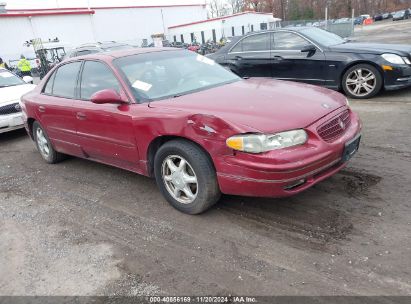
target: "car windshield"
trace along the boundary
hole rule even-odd
[[[400,17],[404,15],[405,13],[405,11],[401,11],[397,12],[394,16],[395,17]]]
[[[137,100],[144,101],[148,101],[159,100],[172,97],[176,97],[222,85],[240,80],[240,78],[216,63],[212,60],[196,53],[184,50],[178,50],[174,51],[169,51],[153,52],[123,57],[115,60],[115,62],[127,80]]]
[[[327,47],[344,43],[346,42],[343,38],[335,34],[321,29],[315,28],[309,28],[301,30],[301,33],[305,35],[311,40],[320,44]]]
[[[0,88],[3,87],[15,86],[18,85],[25,84],[25,82],[21,79],[12,73],[8,71],[4,70],[0,70]]]

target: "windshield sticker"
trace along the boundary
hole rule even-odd
[[[196,57],[197,61],[199,61],[205,63],[209,65],[214,65],[215,63],[214,61],[208,58],[201,55],[197,55],[197,59]]]
[[[13,76],[14,75],[8,72],[0,72],[0,76],[4,78],[9,78]]]
[[[146,92],[150,90],[152,86],[153,85],[139,80],[136,80],[132,85],[132,87],[137,88],[135,89],[141,90]]]

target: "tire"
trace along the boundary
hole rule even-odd
[[[342,87],[346,95],[352,98],[357,99],[365,99],[373,97],[380,92],[383,84],[383,78],[381,74],[374,66],[367,64],[357,64],[346,71],[343,76],[342,81]]]
[[[199,214],[208,209],[218,201],[221,195],[217,180],[216,172],[212,162],[203,150],[195,144],[185,140],[172,140],[161,146],[157,152],[154,159],[154,171],[157,184],[162,194],[171,205],[183,213],[192,214]]]
[[[61,161],[65,158],[65,155],[58,152],[54,149],[49,138],[44,130],[41,126],[36,120],[33,124],[33,129],[32,127],[33,134],[33,138],[35,142],[36,146],[42,157],[47,163],[52,164],[57,163]]]

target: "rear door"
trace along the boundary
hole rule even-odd
[[[72,155],[78,155],[82,153],[78,145],[76,133],[76,122],[73,108],[73,104],[75,96],[75,91],[81,65],[81,61],[75,61],[60,66],[49,78],[42,92],[36,100],[36,114],[41,124],[45,129],[54,146],[58,151]]]
[[[273,46],[271,55],[272,57],[272,77],[286,80],[299,81],[319,85],[323,85],[326,77],[325,64],[325,55],[319,48],[301,36],[294,32],[288,31],[279,31],[273,33],[272,38],[273,39],[272,44]],[[302,52],[302,49],[309,46],[315,47],[315,51],[311,52]]]
[[[229,51],[226,61],[231,69],[238,75],[242,77],[271,77],[271,45],[270,33],[264,33],[253,34],[242,39]]]
[[[127,98],[118,80],[109,66],[102,62],[98,61],[85,61],[82,70],[79,82],[78,94],[78,98],[74,103],[76,122],[76,129],[80,144],[87,157],[124,168],[134,170],[138,169],[138,154],[130,108],[134,105],[122,104],[95,104],[90,101],[91,97],[94,93],[104,89],[114,89],[121,95]]]

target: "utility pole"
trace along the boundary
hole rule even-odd
[[[351,24],[352,33],[351,34],[353,37],[354,33],[354,22],[355,14],[355,10],[356,9],[352,8]]]
[[[325,8],[325,29],[328,30],[328,4]]]

